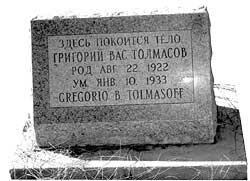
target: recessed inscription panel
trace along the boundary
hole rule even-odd
[[[149,32],[127,33],[103,34],[74,35],[64,36],[48,36],[49,75],[50,97],[50,107],[86,106],[119,105],[170,103],[188,103],[193,102],[193,80],[191,33],[190,29],[183,31],[171,31]]]

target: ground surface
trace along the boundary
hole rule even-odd
[[[52,144],[50,149],[40,149],[36,144],[32,122],[28,121],[23,129],[23,140],[18,146],[15,154],[13,158],[12,167],[10,171],[11,177],[17,179],[37,178],[64,179],[159,179],[247,179],[247,172],[246,157],[239,113],[235,88],[230,85],[215,85],[214,87],[218,112],[218,125],[216,140],[214,144],[187,145],[143,145],[137,146],[133,145],[123,146],[113,146],[97,147],[89,146],[81,148],[55,149]]]

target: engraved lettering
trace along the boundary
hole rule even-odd
[[[194,91],[192,49],[191,42],[192,44],[191,30],[183,30],[169,31],[146,32],[123,32],[107,34],[86,34],[72,35],[48,36],[49,77],[50,107],[94,106],[133,105],[143,104],[147,105],[152,104],[172,104],[193,103]]]

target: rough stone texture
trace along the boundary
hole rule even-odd
[[[31,21],[32,37],[33,90],[34,102],[34,123],[36,134],[36,138],[39,145],[43,147],[54,146],[75,146],[113,144],[177,144],[200,143],[213,143],[216,130],[216,108],[213,90],[213,77],[211,71],[210,23],[208,14],[205,10],[203,13],[184,14],[162,15],[129,16],[119,17],[85,18],[38,20]],[[100,106],[84,107],[80,106],[70,107],[51,107],[50,105],[48,45],[48,36],[67,35],[102,34],[138,32],[173,31],[176,30],[191,30],[192,46],[194,97],[193,103],[177,104],[157,104],[106,106]],[[176,73],[181,75],[181,71]]]

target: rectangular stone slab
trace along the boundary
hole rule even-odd
[[[37,142],[41,147],[58,146],[109,145],[116,144],[126,145],[131,144],[172,144],[213,143],[216,130],[216,109],[213,91],[213,77],[211,71],[210,23],[208,12],[204,12],[185,14],[170,14],[111,17],[31,20],[32,44],[34,114],[34,123]]]

